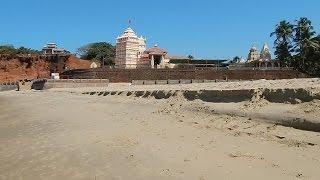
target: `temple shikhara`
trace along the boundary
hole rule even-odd
[[[129,26],[122,35],[117,37],[116,42],[116,57],[115,62],[116,68],[128,69],[143,68],[164,68],[169,67],[169,60],[167,51],[158,47],[156,44],[153,48],[147,49],[146,44],[146,38],[142,37],[143,36],[138,37],[136,33]]]
[[[267,44],[265,43],[260,53],[258,51],[256,47],[254,46],[251,48],[248,56],[248,61],[249,63],[257,61],[263,62],[267,62],[272,60],[271,57],[270,49],[269,48]]]

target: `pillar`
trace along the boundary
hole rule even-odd
[[[151,55],[151,68],[154,68],[154,57],[155,56]]]
[[[162,68],[163,68],[165,64],[164,63],[164,57],[165,56],[161,55],[161,64]]]

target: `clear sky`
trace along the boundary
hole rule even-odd
[[[280,20],[288,20],[292,21],[302,16],[308,17],[312,21],[316,31],[320,34],[320,0],[314,0],[225,0],[159,0],[155,1],[149,0],[24,0],[1,0],[0,7],[0,44],[11,44],[15,46],[24,46],[39,49],[48,42],[55,42],[60,46],[74,52],[77,48],[90,42],[105,41],[115,44],[115,38],[127,28],[129,19],[133,21],[132,28],[140,35],[146,36],[149,48],[156,43],[161,47],[167,49],[171,55],[183,55],[194,54],[198,58],[231,58],[237,55],[246,57],[250,47],[254,44],[260,49],[265,41],[272,47],[273,39],[269,37],[275,26]]]

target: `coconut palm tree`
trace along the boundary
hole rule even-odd
[[[295,37],[294,38],[294,42],[296,43],[295,48],[295,52],[297,53],[297,57],[299,57],[301,61],[302,59],[302,65],[300,62],[300,67],[303,68],[305,68],[305,62],[308,56],[308,54],[310,51],[314,51],[318,49],[319,49],[319,45],[315,39],[316,32],[313,29],[313,27],[310,20],[304,17],[303,17],[296,21],[296,24],[294,28]]]
[[[276,36],[275,44],[276,43],[287,42],[287,43],[291,42],[291,40],[293,37],[293,29],[294,27],[290,22],[286,21],[281,21],[280,23],[276,25],[276,28],[274,32],[272,32],[270,36]]]
[[[291,54],[292,50],[293,28],[295,27],[289,22],[287,21],[281,21],[280,23],[276,25],[275,31],[270,34],[271,37],[275,36],[276,38],[274,42],[274,45],[276,49],[275,54],[277,59],[283,62],[287,63],[291,63],[292,58]]]

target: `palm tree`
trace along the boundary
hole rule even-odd
[[[305,66],[305,61],[307,58],[308,54],[310,51],[311,50],[317,50],[319,47],[319,45],[315,39],[316,32],[313,29],[313,27],[310,20],[304,17],[303,17],[296,21],[296,23],[297,23],[294,28],[295,35],[294,40],[295,44],[296,42],[295,50],[298,56],[302,61],[302,65],[300,64],[301,68],[303,66]]]
[[[294,27],[290,22],[286,21],[281,21],[280,23],[276,25],[275,31],[270,34],[270,37],[275,36],[276,38],[274,42],[274,45],[276,49],[275,54],[278,60],[282,61],[283,62],[290,63],[291,59],[292,46],[293,30]]]
[[[293,30],[294,26],[289,22],[285,21],[281,21],[276,27],[275,32],[272,32],[270,36],[276,36],[275,44],[283,42],[285,42],[289,43],[293,37]]]

